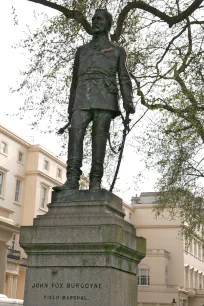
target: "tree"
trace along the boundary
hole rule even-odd
[[[31,61],[28,70],[23,72],[24,80],[19,86],[18,90],[26,92],[25,103],[20,112],[31,110],[35,112],[33,123],[34,127],[45,115],[50,117],[51,121],[66,122],[66,112],[72,68],[72,61],[77,46],[86,42],[91,31],[90,19],[95,9],[107,7],[114,17],[113,33],[110,38],[126,48],[128,55],[128,63],[134,83],[135,103],[137,110],[131,125],[131,130],[140,125],[148,123],[144,139],[146,146],[140,143],[140,149],[143,148],[146,157],[147,165],[156,167],[161,174],[161,178],[158,182],[158,187],[161,192],[159,212],[166,207],[170,199],[172,203],[181,203],[180,208],[182,219],[190,222],[192,230],[202,222],[201,218],[196,220],[195,208],[200,211],[203,204],[201,199],[203,194],[202,179],[204,174],[202,154],[204,137],[203,114],[204,105],[203,100],[203,28],[204,24],[202,0],[171,0],[167,2],[163,0],[129,1],[108,0],[101,2],[97,0],[26,0],[54,9],[58,14],[54,17],[46,20],[40,29],[30,35],[21,45],[31,53]],[[114,137],[113,145],[117,147],[120,142],[121,131],[120,122],[116,121],[113,131]],[[146,119],[146,123],[139,121],[148,110],[154,113],[152,123]],[[112,157],[111,152],[108,156],[108,160]]]

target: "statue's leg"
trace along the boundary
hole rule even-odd
[[[113,114],[111,111],[101,110],[96,110],[98,109],[94,110],[93,120],[92,135],[92,165],[90,175],[90,185],[89,189],[100,189],[101,187],[101,180],[103,176],[103,166],[106,150],[106,145],[109,133],[110,125]]]
[[[91,120],[91,115],[90,111],[86,110],[77,110],[73,112],[73,113],[71,121],[71,126],[69,130],[68,156],[67,165],[67,180],[64,185],[63,187],[67,189],[79,189],[79,181],[81,173],[82,160],[83,156],[83,142],[86,129],[88,125]]]

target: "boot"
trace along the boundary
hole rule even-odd
[[[92,135],[92,166],[90,174],[90,184],[89,189],[93,190],[94,189],[101,189],[101,182],[103,175],[103,166],[106,150],[106,145],[107,139],[109,134],[104,132],[105,131],[97,131],[97,135]]]
[[[75,189],[79,190],[79,184],[80,176],[82,173],[81,169],[80,169],[82,165],[82,159],[68,159],[67,164],[67,179],[64,185],[63,184],[63,189],[71,189],[69,190]]]
[[[75,189],[79,189],[79,184],[80,176],[82,173],[81,169],[80,169],[82,165],[83,151],[83,141],[85,133],[85,129],[75,128],[70,128],[69,131],[68,155],[67,166],[67,171],[66,176],[67,174],[67,179],[64,185],[62,186],[58,186],[57,190],[55,189],[56,191],[66,189],[70,190]]]

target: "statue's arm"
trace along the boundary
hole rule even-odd
[[[73,107],[76,93],[76,90],[78,78],[78,74],[79,60],[80,50],[81,48],[79,47],[76,52],[74,62],[73,68],[72,81],[70,91],[70,95],[68,107],[68,112],[70,118],[71,116]]]
[[[126,53],[124,49],[125,48],[120,47],[119,54],[118,73],[119,82],[122,96],[123,100],[123,105],[125,110],[129,113],[134,113],[135,111],[134,106],[132,101],[133,97],[133,93],[131,80],[127,69],[126,62]]]

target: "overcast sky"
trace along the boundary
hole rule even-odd
[[[30,140],[34,139],[34,143],[39,143],[57,155],[60,153],[60,148],[59,137],[55,135],[45,135],[36,130],[31,130],[28,124],[30,118],[26,117],[23,121],[16,117],[6,116],[6,113],[12,114],[13,112],[17,111],[20,105],[23,104],[24,97],[10,92],[9,88],[15,85],[20,77],[19,70],[26,66],[26,57],[21,54],[21,51],[12,47],[21,39],[25,37],[26,25],[31,26],[34,30],[38,25],[33,16],[33,11],[39,12],[45,12],[51,15],[56,13],[52,10],[44,7],[40,5],[29,2],[25,0],[1,0],[0,22],[1,36],[1,46],[0,50],[1,72],[0,79],[1,97],[0,104],[1,108],[0,115],[0,123],[22,136]],[[138,170],[142,170],[144,166],[136,156],[130,149],[126,149],[126,158],[122,164],[121,170],[122,182],[120,196],[129,201],[131,197],[135,195],[134,186],[131,186],[127,192],[127,188],[129,183]],[[139,192],[148,191],[153,191],[154,173],[146,173],[146,178],[143,184],[140,184],[139,188]],[[17,15],[18,25],[14,25],[14,18],[12,14],[12,5],[14,5]]]

